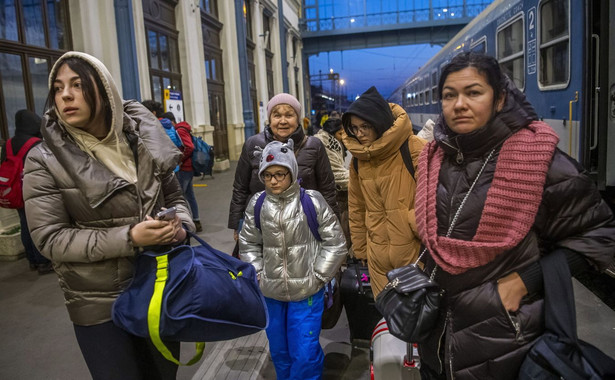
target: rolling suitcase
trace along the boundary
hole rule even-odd
[[[362,265],[359,261],[352,260],[347,263],[347,268],[343,271],[340,287],[342,298],[342,302],[346,312],[350,330],[350,336],[351,340],[357,339],[370,340],[374,328],[382,316],[376,308],[369,278],[369,273],[367,267]]]
[[[372,335],[370,350],[370,367],[372,380],[420,380],[420,362],[416,345],[407,343],[395,337],[389,333],[386,322],[383,318],[377,325]]]

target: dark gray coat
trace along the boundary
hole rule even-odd
[[[419,346],[422,363],[434,370],[456,379],[516,379],[520,365],[534,340],[542,334],[544,322],[542,296],[524,297],[517,312],[509,312],[503,307],[497,288],[497,279],[513,272],[520,272],[557,247],[563,247],[582,255],[595,269],[604,270],[611,262],[615,253],[615,223],[610,209],[602,199],[593,182],[578,163],[560,150],[556,150],[548,171],[542,199],[533,227],[528,234],[515,248],[498,256],[490,263],[455,276],[439,269],[435,279],[446,291],[439,322],[428,341]],[[439,176],[436,211],[438,223],[438,235],[445,235],[455,213],[491,149],[498,147],[515,131],[526,126],[536,117],[533,110],[521,94],[509,89],[509,95],[503,111],[485,127],[465,135],[454,135],[440,117],[434,131],[437,144],[445,153]],[[489,162],[462,210],[450,238],[471,240],[476,232],[497,162],[497,157]],[[430,272],[434,265],[430,258],[426,269]],[[460,151],[462,160],[458,162]]]
[[[299,169],[298,177],[301,181],[302,188],[319,191],[336,214],[339,215],[339,210],[336,199],[335,180],[325,148],[320,140],[312,136],[306,136],[300,126],[290,137],[294,143],[296,157]],[[236,170],[233,188],[233,194],[230,206],[228,228],[236,230],[239,228],[239,222],[244,216],[244,212],[251,197],[256,193],[265,190],[265,186],[258,177],[260,159],[254,156],[254,152],[257,147],[263,148],[274,139],[271,131],[268,126],[265,131],[250,137],[244,143]]]

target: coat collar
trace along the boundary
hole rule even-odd
[[[390,156],[400,149],[401,145],[413,134],[411,122],[407,114],[402,107],[396,104],[389,103],[394,117],[393,125],[383,133],[381,137],[376,140],[369,146],[364,146],[354,137],[344,134],[343,140],[344,144],[354,157],[359,160],[384,159]]]

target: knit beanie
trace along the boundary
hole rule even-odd
[[[354,136],[349,131],[351,114],[353,114],[367,122],[375,128],[378,138],[394,124],[394,117],[388,102],[381,95],[373,85],[366,91],[355,101],[351,105],[342,117],[343,126],[347,134]]]
[[[258,174],[259,179],[263,182],[262,174],[269,166],[278,165],[288,168],[292,177],[291,183],[297,180],[298,170],[298,166],[293,149],[294,143],[292,139],[290,139],[285,143],[277,141],[273,141],[266,145],[262,152],[257,150],[254,153],[255,157],[260,157],[259,171]]]
[[[287,93],[281,93],[276,95],[270,99],[267,105],[267,114],[269,122],[271,118],[271,113],[274,107],[281,104],[286,104],[292,107],[295,111],[297,115],[298,120],[302,119],[301,118],[301,112],[302,108],[300,103],[294,96]]]
[[[330,117],[323,125],[323,129],[327,132],[332,135],[335,135],[342,127],[342,121],[340,118]]]

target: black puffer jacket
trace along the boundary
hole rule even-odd
[[[560,150],[556,150],[547,175],[543,196],[533,227],[523,240],[513,249],[498,256],[491,263],[455,276],[439,269],[435,279],[446,291],[439,322],[428,341],[419,346],[422,363],[438,373],[446,373],[447,378],[464,379],[516,379],[520,365],[532,343],[543,331],[543,301],[540,295],[534,294],[524,297],[517,312],[507,312],[502,304],[497,288],[497,279],[513,272],[521,272],[531,265],[536,265],[541,255],[550,252],[556,247],[563,247],[582,255],[596,269],[603,270],[609,265],[615,252],[615,225],[611,211],[602,199],[594,184],[579,164]],[[440,172],[437,189],[437,211],[438,235],[445,235],[453,217],[490,151],[496,147],[496,159],[490,160],[461,212],[450,237],[463,240],[472,240],[476,232],[497,162],[497,154],[503,142],[516,131],[535,121],[535,113],[522,94],[515,89],[510,89],[504,109],[487,126],[466,135],[455,135],[440,116],[434,131],[436,143],[445,153]],[[435,263],[428,259],[427,270],[431,271]]]
[[[295,153],[299,169],[298,177],[301,181],[301,186],[306,189],[319,191],[337,215],[339,215],[339,210],[336,199],[335,180],[325,148],[321,141],[317,138],[305,135],[302,128],[298,128],[290,137],[295,145]],[[258,179],[258,172],[260,159],[255,157],[253,153],[257,147],[263,148],[270,142],[274,140],[271,130],[268,126],[265,131],[250,137],[244,144],[242,150],[236,170],[232,197],[229,214],[228,228],[236,230],[239,228],[239,222],[243,217],[247,205],[250,199],[255,193],[265,190],[265,185]]]

